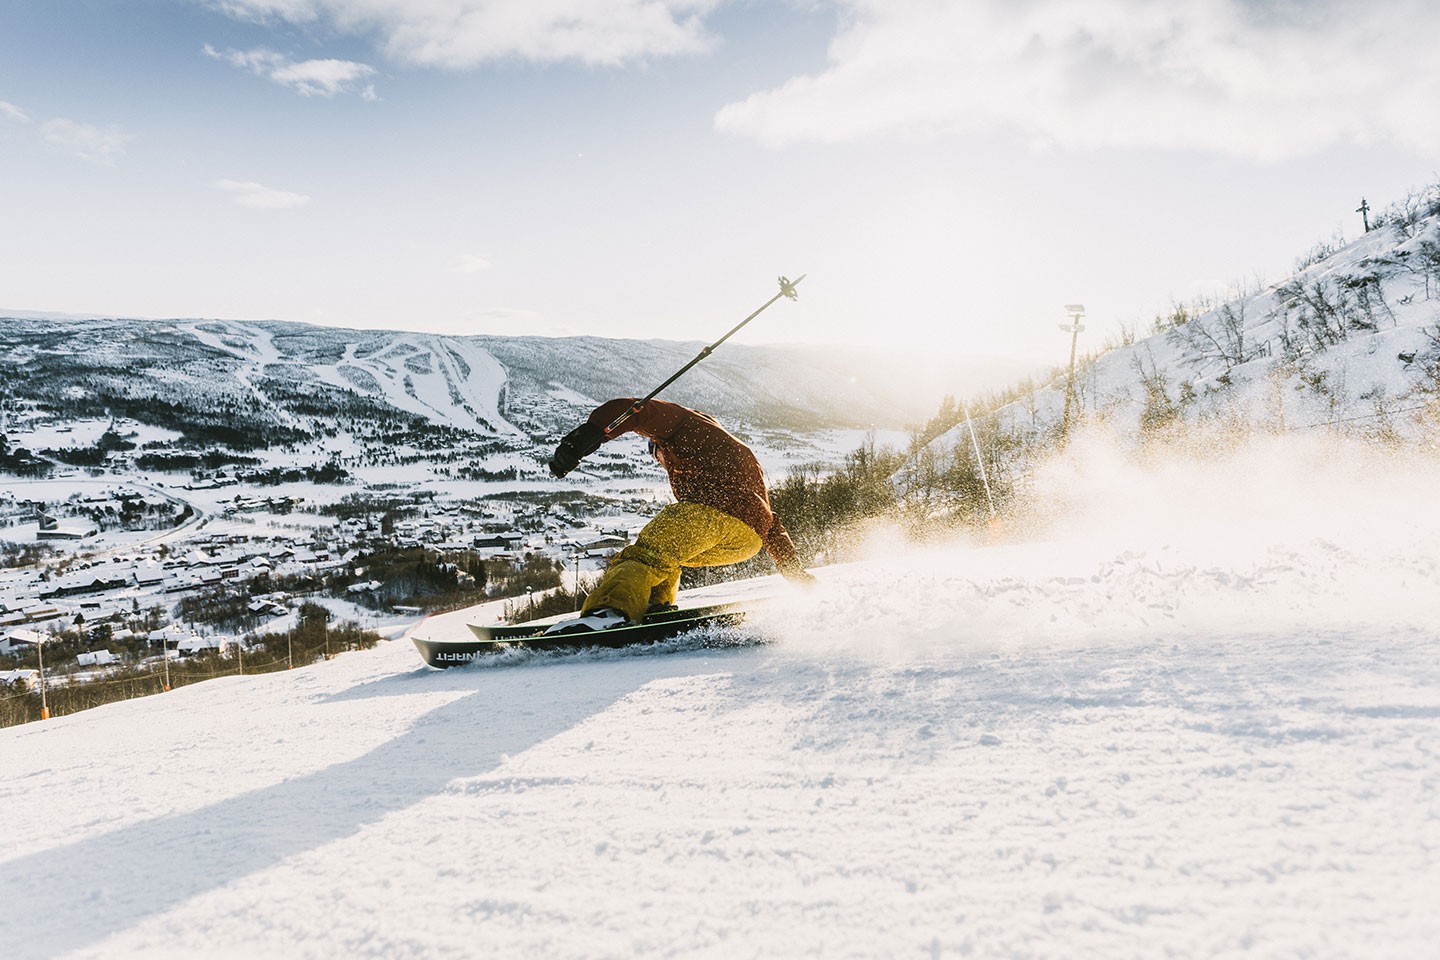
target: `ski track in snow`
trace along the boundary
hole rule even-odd
[[[338,371],[340,366],[356,367],[372,376],[381,397],[389,404],[440,423],[449,423],[484,432],[513,432],[513,427],[499,415],[498,398],[507,376],[504,369],[486,350],[459,340],[420,334],[396,334],[387,348],[374,356],[358,358],[351,343],[339,365],[320,368],[326,381],[352,388],[358,386]]]
[[[296,418],[275,402],[264,389],[257,386],[255,381],[263,377],[267,367],[287,362],[276,347],[271,332],[257,326],[236,324],[219,321],[192,321],[181,325],[181,329],[201,342],[240,361],[240,366],[231,374],[244,390],[280,422],[288,426],[296,426]],[[243,348],[236,343],[245,343]]]
[[[921,550],[823,570],[819,588],[800,593],[773,579],[748,586],[780,597],[754,617],[755,644],[716,649],[690,638],[654,650],[512,657],[459,670],[426,671],[406,639],[291,673],[228,679],[0,732],[7,839],[0,876],[0,927],[9,957],[615,957],[622,956],[1433,957],[1440,932],[1440,519],[1409,508],[1306,535],[1192,544],[1080,538],[1025,545]],[[416,628],[435,636],[464,631],[465,614],[447,614]]]
[[[420,334],[394,334],[388,346],[378,354],[362,358],[356,357],[356,342],[345,342],[341,359],[333,364],[318,364],[280,354],[271,332],[259,326],[218,321],[191,321],[180,328],[204,344],[241,362],[233,375],[243,388],[286,424],[295,425],[295,418],[282,410],[255,382],[270,367],[294,367],[332,386],[375,395],[395,407],[440,423],[453,424],[478,431],[515,430],[499,415],[498,398],[507,376],[504,369],[486,350],[459,339]],[[366,387],[340,371],[346,366],[372,379]]]

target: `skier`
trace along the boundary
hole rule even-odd
[[[563,477],[604,442],[632,430],[648,440],[650,452],[666,470],[677,502],[665,506],[640,532],[635,542],[618,553],[600,582],[588,596],[578,618],[558,623],[546,633],[604,629],[640,622],[648,610],[669,608],[674,602],[682,567],[718,566],[746,561],[765,547],[786,579],[810,585],[816,579],[800,565],[792,539],[770,505],[761,467],[752,451],[708,415],[667,401],[649,399],[638,405],[634,398],[618,398],[600,405],[560,442],[549,464],[553,476]],[[634,412],[607,436],[604,429],[628,410]]]

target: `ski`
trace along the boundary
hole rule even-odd
[[[733,628],[743,623],[753,603],[733,602],[680,608],[650,614],[641,623],[595,631],[546,635],[544,629],[575,614],[567,614],[514,624],[487,626],[470,624],[473,639],[429,639],[417,636],[412,639],[424,662],[431,667],[442,669],[469,664],[508,649],[566,650],[598,647],[619,648],[671,639],[696,630],[711,628]]]

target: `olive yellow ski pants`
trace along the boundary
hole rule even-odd
[[[718,566],[744,561],[757,554],[762,546],[760,535],[742,521],[712,507],[692,502],[678,502],[666,506],[640,531],[635,543],[623,549],[612,559],[608,570],[583,604],[584,614],[600,607],[611,607],[623,613],[633,622],[640,622],[650,604],[674,603],[682,567]]]

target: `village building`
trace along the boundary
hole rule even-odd
[[[0,631],[0,655],[11,656],[28,652],[29,648],[39,645],[48,640],[49,636],[32,630],[24,629],[9,628]]]
[[[202,636],[193,634],[177,641],[173,649],[180,658],[188,658],[209,652],[224,654],[232,644],[231,638],[218,635]]]
[[[9,684],[17,685],[27,690],[33,690],[37,688],[39,681],[39,671],[32,669],[13,669],[11,670],[0,670],[0,685]]]
[[[57,518],[46,514],[41,514],[35,538],[40,541],[57,540],[80,540],[97,535],[98,531],[94,526],[69,524],[62,525]]]

